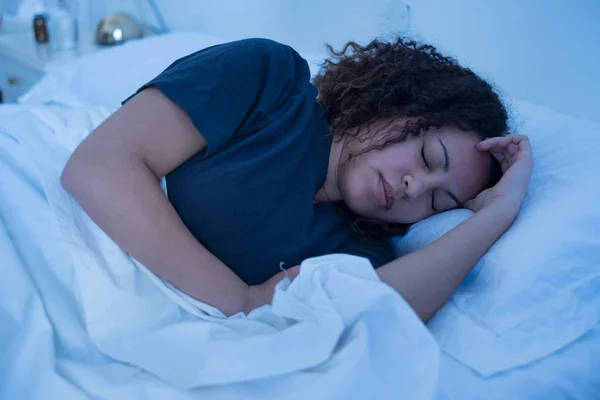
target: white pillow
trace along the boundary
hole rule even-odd
[[[514,101],[518,124],[517,132],[530,136],[534,155],[533,176],[520,215],[511,228],[490,250],[480,262],[480,270],[473,282],[462,286],[430,323],[430,328],[438,340],[444,352],[485,376],[513,368],[544,357],[580,337],[600,320],[600,124],[569,117],[552,110],[521,101]],[[464,219],[465,215],[445,213],[417,224],[395,245],[398,252],[412,251],[425,245]]]
[[[224,42],[222,39],[201,33],[171,33],[129,42],[121,46],[114,47],[68,62],[52,65],[48,69],[44,77],[31,89],[18,100],[22,103],[31,104],[58,104],[69,107],[104,106],[114,109],[118,108],[121,102],[131,95],[142,85],[152,79],[178,58],[207,47]],[[316,73],[318,63],[325,57],[318,54],[302,54],[308,60],[312,74]]]
[[[217,37],[196,33],[171,33],[133,41],[64,63],[50,65],[44,77],[27,93],[20,99],[20,103],[57,103],[69,106],[89,106],[100,105],[115,108],[143,84],[154,77],[176,59],[195,51],[222,42]]]

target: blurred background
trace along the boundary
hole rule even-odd
[[[157,0],[155,4],[170,31],[192,31],[209,33],[225,39],[234,39],[250,36],[270,37],[287,43],[306,53],[324,53],[324,41],[338,47],[349,39],[365,42],[374,37],[391,32],[409,33],[435,45],[492,81],[505,94],[553,108],[574,116],[600,121],[600,73],[600,0],[409,0],[217,0]],[[91,31],[110,12],[126,12],[143,23],[159,26],[152,7],[154,2],[142,0],[75,0],[81,20]],[[41,0],[0,0],[5,12],[28,21],[39,10]]]

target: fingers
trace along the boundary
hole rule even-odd
[[[507,147],[507,151],[510,156],[515,155],[520,149],[518,145],[513,143],[509,143],[509,144]]]
[[[492,156],[499,162],[501,163],[505,161],[506,158],[504,153],[502,152],[491,151]]]
[[[486,139],[482,141],[477,144],[477,148],[482,151],[490,151],[494,150],[499,151],[499,150],[504,151],[507,149],[511,150],[512,148],[514,152],[516,152],[523,147],[530,149],[529,141],[527,136],[515,134],[511,134],[503,137],[495,137]]]
[[[527,136],[515,134],[511,134],[503,137],[495,137],[484,140],[477,144],[477,150],[490,152],[495,159],[500,163],[502,171],[506,172],[509,167],[518,160],[526,160],[532,158],[530,142]]]
[[[524,152],[528,154],[532,154],[532,151],[530,142],[528,137],[523,135],[517,135],[521,137],[521,140],[517,143],[520,151]]]
[[[482,151],[490,151],[493,149],[501,149],[505,148],[510,141],[509,135],[505,137],[495,137],[486,139],[482,141],[477,144],[477,148]]]
[[[504,137],[496,137],[487,139],[479,143],[476,147],[481,151],[488,151],[502,164],[506,163],[509,165],[516,159],[524,159],[531,158],[531,146],[528,137],[523,135],[512,134]]]

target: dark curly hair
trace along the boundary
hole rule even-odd
[[[381,149],[390,144],[403,141],[412,136],[425,135],[430,128],[455,127],[464,131],[475,132],[481,139],[505,135],[508,131],[508,114],[498,95],[489,84],[469,69],[461,66],[455,59],[442,55],[435,47],[397,36],[394,40],[377,39],[364,46],[351,42],[347,43],[340,52],[327,45],[327,49],[331,57],[323,62],[314,82],[318,90],[318,100],[330,125],[334,141],[346,137],[369,144],[360,154],[373,149]],[[363,218],[353,213],[341,203],[339,208],[345,213],[358,236],[365,239],[387,237],[406,233],[409,225],[389,223]],[[491,187],[499,180],[501,173],[499,164],[493,159],[490,178],[485,188]],[[389,134],[380,135],[369,127],[376,121],[389,121],[386,127]]]

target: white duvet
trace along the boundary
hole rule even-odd
[[[14,106],[0,108],[0,293],[0,399],[66,399],[89,398],[116,399],[366,399],[424,399],[433,397],[438,376],[439,350],[432,336],[403,299],[378,280],[368,261],[353,256],[333,255],[306,261],[298,278],[291,284],[283,281],[277,289],[272,307],[264,306],[246,317],[239,315],[226,319],[216,310],[176,291],[124,254],[82,211],[59,186],[59,175],[72,148],[108,114],[103,108],[73,110]]]
[[[0,399],[66,399],[89,398],[118,399],[253,399],[362,399],[370,397],[380,399],[596,399],[600,390],[600,197],[600,165],[596,162],[600,144],[600,127],[525,103],[518,103],[522,132],[531,136],[536,164],[531,186],[519,220],[482,260],[476,278],[461,287],[426,329],[398,295],[378,280],[367,262],[356,257],[334,255],[306,261],[299,277],[291,286],[284,282],[278,287],[273,307],[265,307],[246,317],[224,318],[217,310],[183,295],[128,257],[94,225],[58,184],[58,176],[70,152],[109,112],[101,107],[70,109],[45,106],[0,106],[0,392]],[[418,223],[402,242],[409,247],[432,239],[449,219],[441,216]]]

